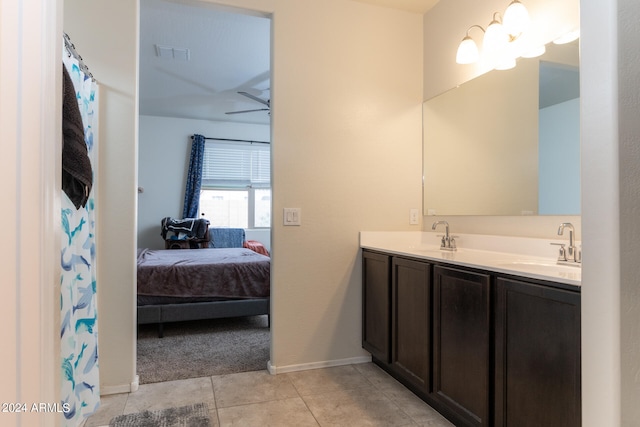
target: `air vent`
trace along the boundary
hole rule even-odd
[[[181,61],[190,61],[190,50],[187,48],[174,48],[176,47],[157,45],[155,45],[156,51],[156,55],[161,58],[170,59]]]

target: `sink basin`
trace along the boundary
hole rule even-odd
[[[553,261],[541,260],[515,260],[513,261],[508,261],[499,263],[500,266],[539,272],[557,271],[564,272],[581,272],[580,264],[573,265],[559,264]]]
[[[413,251],[424,253],[437,253],[444,252],[439,247],[431,246],[413,246],[409,248]]]

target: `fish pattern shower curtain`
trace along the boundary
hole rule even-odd
[[[62,192],[61,211],[61,267],[60,295],[61,309],[61,327],[60,331],[62,372],[61,379],[61,401],[64,426],[78,426],[99,407],[100,400],[98,358],[98,340],[96,287],[95,220],[96,158],[97,92],[98,88],[96,82],[82,71],[77,60],[63,48],[63,63],[73,83],[84,129],[84,137],[93,172],[93,184],[86,200],[86,204],[77,208],[64,191]]]

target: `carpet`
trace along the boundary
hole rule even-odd
[[[164,338],[157,338],[157,325],[140,325],[138,330],[137,349],[137,368],[140,384],[144,384],[233,373],[262,370],[266,369],[269,358],[270,340],[267,315],[257,316],[169,323],[164,325]]]
[[[204,403],[199,404],[186,406],[153,411],[145,411],[137,413],[121,415],[113,418],[109,423],[109,427],[211,427],[208,406]]]

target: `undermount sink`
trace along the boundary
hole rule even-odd
[[[575,265],[563,264],[558,263],[553,261],[543,260],[515,260],[513,261],[508,261],[500,263],[501,266],[508,267],[520,268],[524,269],[533,270],[547,271],[551,269],[570,272],[579,270],[582,264],[576,263]]]
[[[411,249],[416,252],[422,253],[425,254],[434,254],[451,253],[456,251],[451,251],[443,250],[438,247],[412,247]]]
[[[415,252],[433,253],[444,252],[439,248],[435,246],[411,246],[408,248]]]

